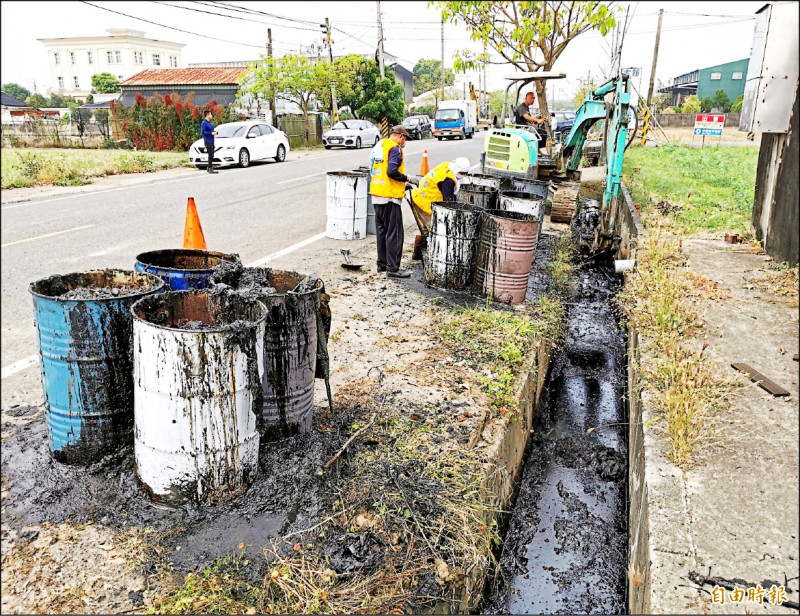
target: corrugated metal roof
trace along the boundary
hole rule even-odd
[[[212,85],[216,84],[223,85],[236,84],[239,77],[248,69],[242,65],[241,67],[205,68],[182,68],[148,69],[140,72],[120,82],[119,87],[152,85],[161,86],[184,85]]]
[[[30,107],[29,105],[2,91],[2,106],[26,107]]]

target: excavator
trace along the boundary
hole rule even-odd
[[[589,93],[577,112],[576,119],[565,141],[555,144],[550,138],[545,152],[539,149],[537,128],[513,125],[513,119],[505,121],[501,128],[499,119],[487,135],[481,159],[484,173],[506,178],[549,180],[555,184],[551,221],[556,213],[562,216],[561,221],[568,222],[577,204],[581,160],[584,146],[590,131],[599,120],[603,122],[603,145],[607,167],[599,216],[591,246],[592,253],[609,249],[618,233],[619,207],[619,194],[624,154],[635,136],[636,130],[628,137],[629,110],[631,103],[629,76],[621,73]],[[507,118],[509,94],[513,86],[517,85],[515,102],[519,100],[523,88],[534,81],[564,78],[565,73],[521,72],[505,77],[511,81],[506,89],[502,117]]]

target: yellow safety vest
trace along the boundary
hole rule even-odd
[[[371,165],[370,194],[374,197],[396,199],[402,199],[405,194],[405,182],[400,182],[393,179],[388,176],[388,165],[389,151],[395,147],[399,147],[397,143],[390,139],[383,139],[380,144],[382,155],[382,159],[372,158]],[[401,147],[401,163],[398,169],[401,173],[405,174],[404,155]]]
[[[432,203],[444,200],[439,185],[441,182],[448,178],[452,179],[457,186],[457,181],[454,173],[449,168],[450,162],[444,162],[437,166],[426,175],[420,182],[419,186],[414,188],[412,192],[413,203],[427,214],[432,214]]]

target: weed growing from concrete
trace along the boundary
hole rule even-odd
[[[553,261],[546,267],[550,275],[549,293],[526,305],[527,313],[493,308],[488,300],[483,308],[458,308],[452,318],[443,322],[440,328],[440,340],[452,346],[453,354],[464,360],[479,373],[478,380],[488,394],[492,413],[502,415],[513,413],[517,408],[517,379],[521,368],[533,349],[543,343],[553,348],[563,340],[566,329],[566,315],[565,302],[573,292],[571,260],[574,254],[574,245],[569,236],[564,236],[557,243]]]
[[[791,307],[798,308],[798,289],[799,271],[798,266],[791,266],[785,263],[780,264],[774,264],[768,269],[755,276],[749,280],[757,289],[771,296],[776,299],[787,302]]]
[[[642,382],[669,438],[670,450],[668,457],[677,466],[686,469],[695,464],[697,452],[714,440],[725,393],[731,389],[731,382],[714,373],[711,360],[705,354],[705,345],[698,349],[696,340],[703,327],[701,312],[705,301],[715,289],[709,281],[681,269],[683,258],[678,242],[653,233],[646,247],[638,252],[638,268],[616,300],[620,308],[643,336],[643,345],[653,359],[646,363],[641,375]]]

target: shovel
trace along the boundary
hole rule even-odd
[[[350,263],[350,249],[341,249],[341,252],[345,259],[345,262],[341,263],[341,267],[350,270],[360,270],[364,265],[362,264]]]

